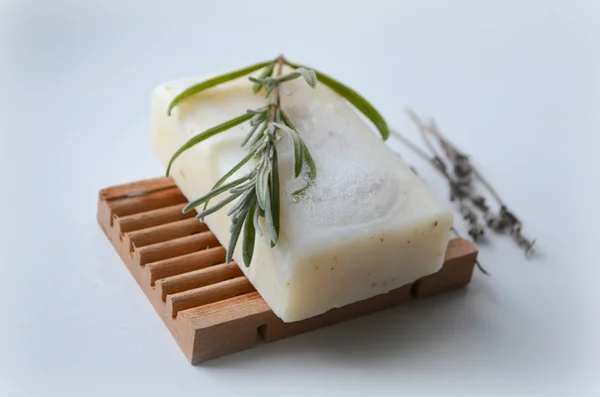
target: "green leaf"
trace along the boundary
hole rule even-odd
[[[265,110],[264,112],[255,114],[252,118],[251,117],[250,124],[251,126],[255,126],[260,124],[265,120],[267,116],[267,112]]]
[[[305,144],[304,148],[305,150],[304,154],[305,160],[309,167],[309,181],[304,187],[293,192],[292,195],[299,195],[303,193],[311,187],[315,180],[317,175],[317,171],[316,166],[312,157],[308,149]]]
[[[257,125],[254,125],[246,136],[241,143],[240,146],[244,147],[246,144],[254,134],[257,129],[262,125],[258,124],[255,124]]]
[[[267,77],[271,77],[272,73],[273,75],[273,70],[275,70],[275,62],[273,62],[268,66],[266,67],[260,75],[261,78],[266,79]]]
[[[268,123],[264,122],[266,123],[263,123],[261,128],[257,134],[248,142],[246,142],[251,148],[254,147],[255,144],[263,138],[266,130],[268,126]]]
[[[225,206],[230,203],[234,200],[239,197],[239,194],[232,194],[217,204],[199,213],[196,217],[198,219],[203,220],[203,218],[221,209]]]
[[[265,98],[269,98],[271,95],[273,91],[277,86],[275,83],[268,83],[267,86],[265,94]]]
[[[304,78],[307,83],[310,87],[315,88],[317,84],[318,79],[316,74],[314,70],[303,68],[305,67],[301,67],[296,69],[296,72],[299,72]]]
[[[210,79],[194,85],[188,88],[174,98],[168,108],[168,115],[170,116],[173,108],[186,99],[200,92],[223,83],[234,80],[238,78],[251,73],[272,63],[274,61],[268,61],[259,63],[221,75],[214,77]]]
[[[260,208],[266,210],[267,201],[268,193],[268,183],[270,170],[267,164],[262,163],[258,170],[257,175],[256,191],[257,199]]]
[[[304,144],[298,132],[292,129],[285,124],[275,123],[270,124],[288,133],[293,142],[294,152],[294,167],[295,177],[299,176],[302,170],[304,162]]]
[[[265,80],[260,78],[257,78],[250,76],[249,79],[252,82],[258,84],[264,84],[265,82]]]
[[[166,176],[169,176],[172,165],[175,160],[184,152],[190,148],[203,141],[209,138],[222,132],[232,128],[244,122],[253,117],[252,114],[247,113],[227,121],[214,127],[210,128],[203,132],[194,136],[183,145],[174,153],[169,162],[167,167]]]
[[[291,129],[295,131],[297,131],[296,127],[293,124],[287,115],[283,110],[281,110],[280,115],[281,115],[281,119],[285,125],[286,125]]]
[[[275,64],[275,62],[273,62],[264,69],[259,76],[260,79],[264,79],[271,76],[274,70]],[[253,86],[253,93],[257,93],[262,87],[264,83],[260,82],[256,82]]]
[[[183,214],[187,213],[191,211],[199,205],[212,198],[230,189],[239,185],[243,182],[251,178],[254,174],[254,172],[250,172],[250,173],[229,183],[213,189],[209,192],[201,197],[194,200],[187,204],[182,211]]]
[[[317,169],[311,154],[306,146],[304,146],[305,148],[305,153],[304,153],[308,167],[309,165],[310,174],[309,176],[311,180],[315,179],[317,175]]]
[[[258,93],[258,91],[262,88],[263,84],[258,82],[253,84],[253,88],[252,89],[254,94]]]
[[[245,157],[237,164],[227,173],[217,181],[211,190],[213,190],[219,187],[220,186],[244,165],[253,158],[255,153],[251,151],[246,157]],[[205,202],[204,209],[206,209],[210,200],[210,199]]]
[[[275,122],[272,122],[269,124],[284,131],[290,135],[298,134],[296,133],[298,132],[288,126],[287,125]]]
[[[256,154],[262,153],[262,152],[268,144],[270,142],[270,138],[269,136],[265,136],[263,135],[260,140],[257,140],[252,146],[249,151]]]
[[[234,226],[231,233],[230,240],[227,250],[225,263],[230,263],[241,232],[243,224],[244,224],[245,218],[240,218],[232,225]]]
[[[288,81],[293,80],[301,76],[302,76],[302,74],[298,72],[291,72],[291,73],[284,75],[279,76],[274,79],[275,82],[280,83]]]
[[[304,148],[304,161],[308,164],[309,168],[309,182],[302,188],[292,193],[293,195],[297,195],[302,193],[306,191],[312,184],[316,178],[317,174],[316,166],[308,148],[305,143],[303,144]],[[281,111],[281,117],[284,123],[291,128],[295,130],[295,128],[293,124],[285,112]]]
[[[238,201],[228,210],[227,215],[230,216],[237,212],[244,213],[244,215],[250,206],[256,199],[254,190],[249,190],[244,192]]]
[[[242,244],[242,254],[244,265],[247,267],[249,267],[251,263],[253,255],[255,243],[255,229],[253,220],[254,218],[254,214],[256,211],[256,204],[257,203],[253,202],[246,216],[244,223],[244,232]]]
[[[246,112],[248,113],[255,114],[262,113],[268,110],[268,106],[265,106],[258,109],[247,109]]]
[[[275,217],[273,213],[273,209],[271,203],[271,195],[267,193],[266,200],[266,204],[264,210],[265,214],[264,215],[267,228],[267,231],[270,236],[271,242],[272,242],[271,246],[273,247],[276,243],[278,239],[278,235],[277,230],[275,226]]]
[[[255,207],[254,217],[253,221],[255,230],[257,230],[260,234],[262,237],[262,231],[260,227],[259,220],[260,214],[261,216],[260,209]]]
[[[237,193],[243,193],[251,189],[255,188],[256,184],[256,178],[254,178],[249,181],[230,190],[230,193],[234,194]]]
[[[380,113],[363,97],[351,88],[323,73],[313,69],[319,81],[326,85],[339,95],[346,99],[372,122],[381,134],[383,140],[387,140],[390,133],[386,122]],[[294,64],[288,61],[285,63],[294,68],[307,68],[309,67]]]
[[[278,239],[280,228],[280,188],[278,158],[277,150],[274,145],[273,147],[272,170],[270,184],[271,208],[271,212],[273,231],[275,235],[275,241],[272,241],[271,247],[274,246]]]

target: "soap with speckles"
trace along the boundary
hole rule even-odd
[[[244,266],[241,255],[241,239],[232,257],[276,315],[285,322],[297,321],[398,288],[440,270],[453,223],[453,214],[384,142],[373,127],[361,118],[352,106],[323,84],[311,89],[301,78],[284,83],[291,94],[282,96],[281,105],[303,138],[314,159],[318,174],[313,186],[300,199],[290,193],[306,184],[306,172],[296,179],[293,175],[293,149],[288,134],[276,143],[280,160],[281,206],[280,237],[277,245],[271,248],[266,238],[257,235],[253,260],[249,267]],[[151,146],[160,161],[165,167],[174,152],[194,135],[245,112],[265,105],[264,97],[252,93],[251,84],[246,77],[209,89],[190,98],[175,107],[171,115],[167,116],[168,105],[176,95],[194,83],[204,81],[205,77],[174,79],[155,88],[151,101]],[[214,183],[248,152],[239,144],[250,129],[248,122],[208,139],[183,153],[174,163],[171,175],[182,192],[190,201],[208,192]],[[205,217],[205,222],[223,246],[227,247],[230,238],[227,208]],[[250,161],[231,178],[243,175],[256,165]],[[227,195],[214,198],[213,204]]]

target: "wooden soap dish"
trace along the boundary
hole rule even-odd
[[[195,212],[181,214],[187,201],[171,178],[156,178],[108,188],[100,190],[97,215],[99,223],[125,264],[172,334],[189,361],[193,364],[253,347],[261,339],[270,342],[395,306],[415,298],[422,298],[465,286],[470,282],[477,254],[477,248],[467,240],[457,238],[450,241],[446,254],[444,266],[439,272],[385,294],[339,308],[309,319],[292,323],[284,323],[274,314],[235,263],[225,264],[225,250],[204,224],[195,219]]]

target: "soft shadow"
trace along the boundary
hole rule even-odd
[[[268,362],[272,365],[274,361],[289,362],[290,356],[298,360],[307,359],[326,362],[341,366],[364,366],[370,363],[387,361],[394,357],[401,356],[409,362],[412,356],[422,354],[424,350],[438,349],[444,345],[464,341],[464,333],[460,331],[467,327],[472,331],[480,327],[482,332],[489,332],[483,319],[473,315],[471,302],[475,297],[467,287],[434,297],[412,301],[400,306],[317,330],[271,343],[261,343],[256,347],[246,351],[198,364],[197,368],[240,368],[259,365]]]

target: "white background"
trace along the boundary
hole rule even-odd
[[[197,0],[189,4],[142,2],[2,2],[0,8],[0,209],[0,396],[51,396],[378,395],[592,395],[600,389],[599,290],[598,232],[600,101],[600,1],[585,1],[253,1]],[[539,239],[539,257],[527,262],[508,238],[497,238],[481,250],[480,259],[494,277],[476,274],[469,288],[191,367],[95,223],[97,191],[103,187],[158,175],[163,172],[148,146],[150,92],[156,84],[171,78],[233,69],[283,53],[293,60],[313,65],[356,88],[384,113],[391,125],[417,140],[418,136],[404,113],[405,106],[434,117],[444,132],[469,153],[525,222],[526,231]],[[417,164],[435,192],[446,196],[443,181]]]

